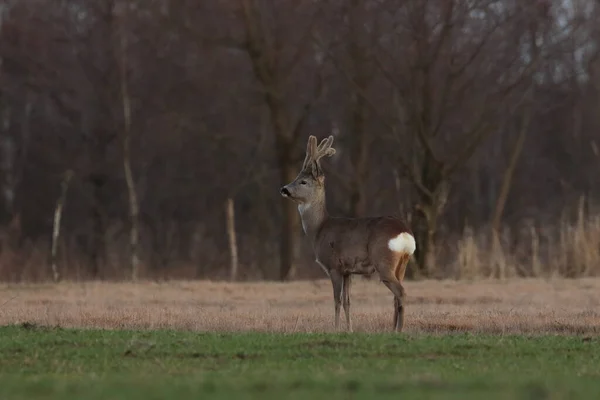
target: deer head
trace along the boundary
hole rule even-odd
[[[301,171],[294,181],[282,187],[280,191],[281,195],[290,199],[301,205],[309,204],[316,200],[324,198],[325,189],[324,185],[325,177],[320,164],[320,159],[326,156],[330,157],[336,153],[335,149],[331,147],[333,140],[332,135],[325,139],[317,146],[317,140],[315,136],[311,135],[308,140],[306,155]]]

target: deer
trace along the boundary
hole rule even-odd
[[[350,217],[330,216],[326,208],[325,177],[320,161],[324,157],[331,157],[337,152],[332,146],[334,139],[332,135],[326,138],[317,146],[317,138],[313,135],[309,135],[305,158],[300,172],[293,181],[280,188],[280,195],[296,203],[301,220],[303,232],[309,239],[313,249],[316,262],[330,279],[333,287],[334,307],[334,328],[340,331],[340,309],[342,304],[344,310],[347,332],[353,331],[350,313],[350,292],[352,275],[372,276],[377,273],[381,281],[394,295],[393,331],[401,332],[404,325],[404,304],[406,293],[403,285],[403,281],[407,265],[416,248],[415,236],[402,218],[396,216]]]

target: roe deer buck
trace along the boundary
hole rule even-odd
[[[401,331],[404,323],[404,305],[405,291],[402,284],[407,264],[416,247],[414,236],[406,224],[399,218],[388,216],[354,218],[332,217],[327,214],[325,194],[325,177],[319,161],[324,156],[332,157],[336,152],[332,146],[333,136],[323,139],[317,148],[317,138],[311,135],[308,140],[306,155],[301,171],[294,181],[280,188],[281,195],[297,202],[304,232],[311,241],[317,262],[331,279],[334,297],[335,317],[335,328],[339,331],[340,305],[343,304],[348,332],[353,330],[350,315],[350,290],[352,274],[369,275],[377,272],[382,282],[390,289],[394,296],[394,321],[393,326],[396,331]]]

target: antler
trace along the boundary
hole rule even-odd
[[[314,155],[318,152],[317,145],[317,139],[314,135],[310,135],[308,140],[305,160],[304,161],[302,169],[304,169],[309,166],[314,159]]]
[[[335,149],[331,147],[334,139],[332,135],[331,135],[327,138],[322,140],[317,149],[316,148],[316,153],[314,157],[314,161],[317,162],[323,157],[328,156],[330,157],[334,155],[336,151]]]
[[[317,148],[317,140],[315,136],[311,135],[308,140],[306,155],[303,165],[303,169],[311,167],[314,175],[318,176],[322,174],[322,170],[320,164],[320,159],[326,156],[330,157],[334,155],[336,151],[335,149],[331,147],[334,139],[332,135],[327,138],[322,140]]]

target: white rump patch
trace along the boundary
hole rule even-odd
[[[404,232],[393,238],[388,241],[388,248],[395,252],[402,253],[406,253],[412,255],[416,248],[416,243],[414,238],[410,233]]]

